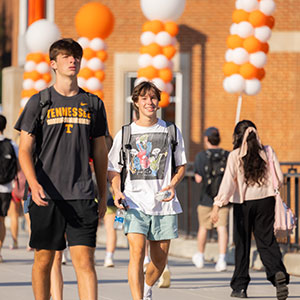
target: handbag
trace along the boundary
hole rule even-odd
[[[273,152],[271,147],[267,146],[267,155],[270,169],[272,176],[273,185],[275,192],[275,210],[274,233],[277,238],[283,238],[288,236],[292,234],[294,229],[296,226],[296,220],[294,215],[292,211],[282,199],[279,190],[279,184],[274,165],[273,156]]]

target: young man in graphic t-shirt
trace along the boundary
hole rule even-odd
[[[168,138],[168,129],[165,121],[157,118],[156,114],[160,98],[160,92],[152,82],[142,82],[134,88],[132,98],[135,110],[138,114],[138,119],[130,125],[131,129],[129,157],[126,162],[127,172],[124,191],[121,193],[121,180],[120,175],[121,167],[118,163],[122,137],[122,131],[118,131],[109,155],[109,164],[108,171],[115,198],[115,205],[122,210],[121,200],[125,198],[128,208],[125,219],[125,233],[128,237],[130,253],[130,258],[128,270],[128,278],[133,300],[152,299],[152,293],[151,289],[165,268],[169,248],[170,240],[177,237],[177,216],[182,210],[174,189],[184,176],[186,160],[182,135],[177,128],[177,140],[178,144],[174,155],[176,168],[176,172],[172,176],[172,153]],[[145,282],[144,284],[143,264],[146,238],[150,241],[151,262],[147,268]],[[155,199],[155,194],[161,191],[169,191],[170,195],[161,201]]]
[[[97,300],[97,279],[94,264],[94,256],[98,218],[104,216],[106,209],[106,185],[107,151],[105,141],[105,136],[108,130],[104,105],[100,99],[93,97],[93,110],[90,109],[88,94],[78,87],[77,80],[82,54],[82,49],[80,45],[71,39],[62,39],[52,44],[49,52],[52,68],[56,74],[56,82],[50,89],[50,96],[51,102],[43,125],[33,125],[40,105],[40,98],[38,93],[30,98],[14,128],[21,131],[19,153],[20,163],[30,187],[32,200],[29,206],[29,212],[31,220],[31,228],[30,247],[36,249],[32,275],[32,282],[35,299],[50,299],[50,272],[55,250],[63,250],[66,246],[66,236],[77,278],[80,299],[89,300]],[[91,172],[89,165],[89,157],[92,152],[100,197],[99,203],[95,203],[95,198]],[[34,165],[33,159],[34,147],[37,139],[41,139],[41,146]],[[37,134],[42,127],[42,135]],[[91,121],[95,123],[92,128]]]

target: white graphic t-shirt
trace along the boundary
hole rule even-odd
[[[131,131],[129,157],[127,164],[127,176],[125,182],[125,188],[124,193],[127,202],[130,208],[140,210],[145,213],[151,215],[164,215],[177,214],[182,212],[182,208],[176,195],[170,202],[163,202],[155,200],[155,194],[171,183],[172,153],[168,140],[168,132],[165,121],[159,119],[157,123],[150,127],[139,126],[135,123],[131,123]],[[109,161],[108,170],[111,171],[121,172],[121,165],[119,165],[119,155],[121,147],[122,131],[120,130],[115,137],[114,142],[109,154]],[[175,153],[175,165],[178,166],[186,164],[186,159],[184,147],[184,142],[180,131],[177,128],[177,140],[178,144]]]

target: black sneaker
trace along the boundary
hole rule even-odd
[[[283,300],[287,299],[288,295],[288,288],[286,282],[286,277],[284,273],[280,271],[275,274],[275,278],[276,294],[278,300]]]
[[[243,290],[233,290],[230,296],[232,297],[243,298],[247,298],[247,293],[245,289],[241,289]]]

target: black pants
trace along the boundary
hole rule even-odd
[[[235,268],[231,283],[232,289],[236,290],[247,289],[250,280],[249,271],[249,261],[251,242],[251,235],[253,231],[258,251],[263,264],[266,270],[267,279],[274,285],[274,280],[276,272],[281,271],[286,274],[288,284],[289,280],[289,276],[287,273],[282,261],[282,256],[273,231],[275,199],[274,197],[269,197],[263,199],[246,201],[242,204],[234,204],[234,232],[235,254]]]

